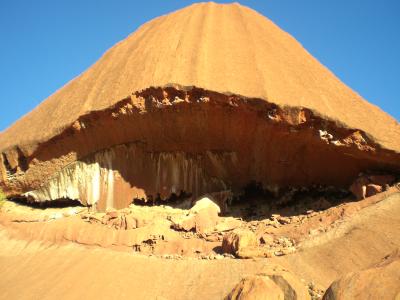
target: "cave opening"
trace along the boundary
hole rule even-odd
[[[269,218],[274,214],[289,216],[301,215],[311,211],[321,211],[337,205],[356,200],[348,189],[338,188],[338,187],[315,184],[309,187],[289,187],[278,189],[267,188],[263,187],[262,183],[252,179],[239,193],[233,193],[229,190],[220,192],[214,192],[207,193],[200,197],[193,197],[191,193],[182,190],[177,193],[172,193],[167,199],[162,199],[160,194],[153,195],[149,195],[145,198],[134,198],[131,204],[142,206],[159,206],[164,205],[181,209],[190,209],[195,203],[195,201],[202,197],[210,197],[221,209],[221,216],[229,216],[243,219],[248,221],[253,220]]]
[[[22,206],[24,206],[36,209],[41,209],[43,210],[49,208],[57,208],[78,207],[85,207],[77,200],[75,200],[67,198],[63,198],[55,200],[45,201],[38,202],[34,201],[28,197],[22,196],[18,196],[20,197],[10,197],[8,200]]]
[[[286,216],[296,216],[308,213],[312,211],[316,212],[328,209],[343,203],[354,201],[356,200],[349,190],[332,186],[316,184],[309,187],[289,187],[271,190],[263,188],[262,182],[252,181],[243,189],[243,193],[233,198],[232,204],[228,207],[227,215],[243,219],[247,221],[260,220],[269,218],[275,214]]]
[[[132,200],[132,204],[142,206],[155,206],[166,205],[170,206],[174,208],[189,209],[193,204],[193,194],[182,190],[177,193],[171,193],[168,198],[164,199],[163,200],[159,192],[155,196],[151,195],[146,195],[146,198],[142,197],[140,198],[134,197]]]

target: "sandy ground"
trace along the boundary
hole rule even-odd
[[[244,275],[258,272],[266,261],[240,260],[222,260],[208,261],[195,259],[171,260],[141,256],[105,249],[88,249],[78,245],[56,246],[48,246],[37,242],[29,243],[22,241],[11,241],[7,239],[2,228],[1,242],[0,271],[3,277],[0,283],[0,299],[7,299],[222,299]]]
[[[301,222],[294,222],[280,226],[266,226],[263,220],[242,222],[247,227],[255,226],[255,232],[266,230],[273,236],[286,236],[296,241],[296,251],[291,254],[269,258],[239,259],[219,257],[215,259],[202,259],[198,256],[186,255],[167,259],[162,255],[134,252],[130,246],[118,245],[104,246],[65,239],[66,232],[77,229],[84,236],[96,233],[99,237],[110,233],[87,228],[97,228],[101,225],[80,222],[77,216],[51,221],[27,222],[27,210],[32,215],[43,214],[43,210],[32,209],[19,206],[0,214],[0,272],[2,276],[0,283],[0,299],[7,299],[189,299],[222,299],[243,276],[260,272],[264,267],[278,264],[292,271],[306,284],[313,281],[320,289],[326,289],[333,280],[346,273],[363,269],[378,262],[386,255],[400,247],[400,193],[394,190],[357,202],[346,203],[316,212],[312,212]],[[198,246],[199,237],[185,240],[189,248]],[[207,246],[199,248],[208,255],[211,249]],[[44,210],[50,214],[58,209]],[[170,251],[178,248],[161,247]],[[19,213],[19,221],[15,223],[16,217]],[[70,228],[63,232],[61,228]],[[212,245],[220,243],[216,240]]]

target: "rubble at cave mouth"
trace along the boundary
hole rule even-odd
[[[230,207],[247,206],[254,212],[257,210],[257,206],[266,205],[276,210],[285,209],[292,206],[296,207],[300,204],[304,207],[308,206],[315,210],[322,209],[355,199],[350,190],[331,186],[314,185],[309,187],[291,188],[283,188],[277,191],[271,191],[263,188],[261,183],[252,181],[243,188],[239,194],[234,194],[229,190],[206,193],[202,196],[208,197],[220,206],[223,214],[230,215]],[[191,194],[182,190],[178,193],[172,193],[170,197],[162,199],[159,194],[155,197],[146,194],[146,198],[134,198],[132,204],[143,206],[154,206],[167,205],[175,208],[188,209],[192,207],[196,200]],[[313,201],[317,203],[324,201],[323,207],[318,207],[318,205],[313,205]]]

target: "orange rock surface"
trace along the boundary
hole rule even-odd
[[[224,93],[232,93],[262,99],[283,106],[287,105],[291,106],[308,107],[318,114],[340,122],[351,128],[358,128],[372,135],[382,146],[395,150],[400,150],[400,127],[396,121],[377,107],[367,102],[345,85],[306,51],[295,39],[266,18],[253,10],[235,3],[229,5],[210,3],[199,3],[170,14],[155,19],[145,24],[127,38],[110,49],[93,66],[48,98],[44,102],[2,134],[0,140],[3,149],[16,145],[26,146],[45,141],[61,132],[81,116],[90,112],[107,108],[138,91],[151,87],[160,87],[177,84],[188,87],[195,86]],[[46,119],[46,127],[42,126]]]

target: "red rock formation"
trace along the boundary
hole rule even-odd
[[[9,195],[24,195],[36,201],[64,198],[78,199],[85,204],[98,203],[99,208],[127,206],[134,198],[150,197],[163,199],[183,191],[196,195],[230,189],[235,193],[252,180],[262,183],[264,188],[272,190],[287,186],[305,186],[317,183],[347,187],[361,171],[376,169],[395,172],[400,171],[400,126],[395,120],[354,93],[303,49],[301,45],[271,22],[251,9],[235,4],[226,5],[208,3],[194,5],[145,24],[133,34],[112,48],[88,70],[58,91],[0,135],[0,187]]]

